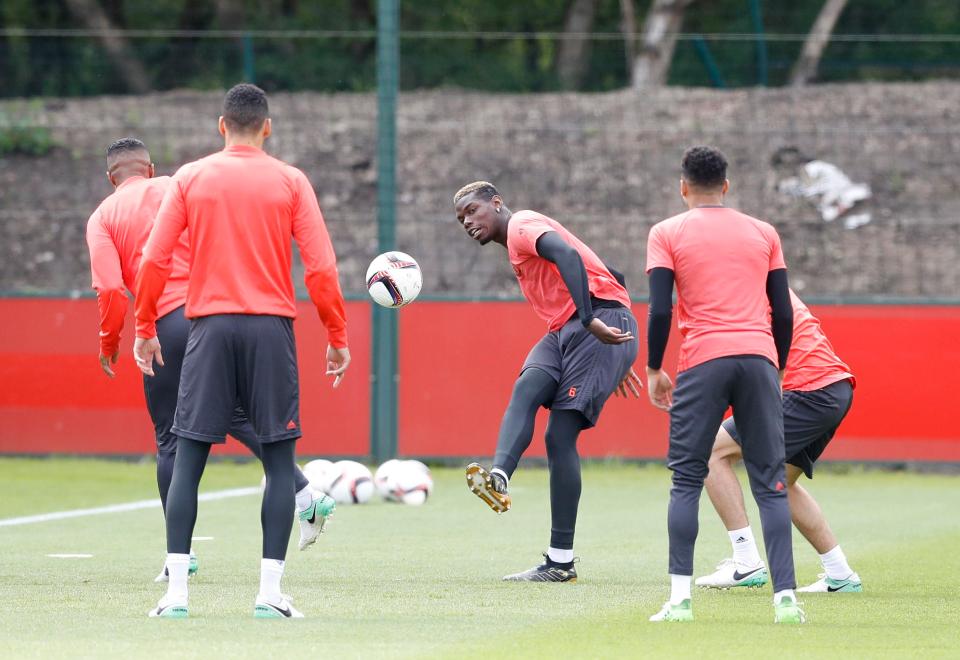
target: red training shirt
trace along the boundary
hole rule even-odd
[[[188,227],[190,240],[190,274],[185,314],[190,318],[221,314],[271,315],[296,318],[294,289],[291,275],[292,259],[291,237],[297,242],[305,268],[306,287],[328,332],[330,344],[339,349],[347,345],[344,303],[338,279],[335,254],[312,186],[301,171],[251,146],[236,145],[181,167],[172,179],[144,251],[137,283],[136,313],[138,337],[149,338],[156,335],[157,302],[170,269],[170,256],[179,235]]]
[[[100,322],[100,355],[112,356],[118,349],[127,306],[126,290],[133,293],[143,247],[147,240],[162,200],[170,182],[170,177],[147,178],[136,176],[124,180],[114,192],[101,203],[88,220],[86,235],[90,256],[93,289],[97,291]],[[189,248],[186,231],[174,247],[170,276],[157,303],[157,316],[161,317],[185,303],[187,291]]]
[[[678,294],[677,319],[682,341],[677,371],[683,371],[715,358],[737,355],[760,355],[778,365],[777,353],[772,334],[766,284],[768,271],[786,268],[779,237],[772,225],[726,207],[699,207],[660,222],[651,229],[648,239],[646,273],[659,266],[673,270]]]
[[[574,235],[553,219],[534,211],[524,210],[513,213],[508,223],[507,245],[509,257],[523,294],[540,317],[547,321],[549,331],[559,330],[576,312],[576,305],[555,264],[540,256],[536,249],[536,240],[546,232],[554,231],[578,252],[585,266],[590,294],[597,298],[619,302],[629,308],[631,304],[629,296],[625,288],[621,286],[596,254]]]
[[[819,320],[815,317],[795,293],[791,290],[790,295],[793,308],[794,324],[791,347],[786,366],[782,386],[783,390],[806,391],[813,391],[843,380],[850,380],[852,387],[856,386],[855,379],[849,368],[836,354],[830,342],[822,330]]]

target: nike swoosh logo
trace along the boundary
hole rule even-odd
[[[266,604],[276,611],[282,614],[284,617],[289,618],[291,617],[292,613],[289,608],[285,609],[281,609],[281,608],[269,603]]]
[[[844,586],[839,587],[835,587],[837,588],[828,585],[828,592],[835,592],[840,591],[843,587]]]
[[[759,571],[763,570],[763,566],[758,568],[754,569],[745,573],[740,573],[735,569],[733,574],[733,578],[735,581],[739,581]]]

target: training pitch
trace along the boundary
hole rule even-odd
[[[515,508],[499,517],[468,492],[460,469],[434,469],[435,493],[422,508],[378,502],[339,509],[327,532],[308,552],[297,552],[294,529],[283,587],[308,618],[298,621],[254,621],[251,616],[260,573],[259,493],[201,502],[194,545],[200,560],[200,574],[191,581],[190,620],[149,620],[145,615],[165,590],[152,582],[165,557],[160,506],[13,525],[3,523],[11,518],[155,499],[154,465],[71,459],[0,459],[0,657],[250,658],[513,657],[957,657],[960,652],[960,558],[960,477],[873,471],[825,471],[809,484],[864,584],[864,594],[801,594],[808,621],[803,626],[774,626],[770,590],[695,591],[693,624],[654,624],[646,622],[668,596],[666,514],[670,473],[662,466],[589,465],[585,468],[576,549],[580,581],[576,584],[507,584],[500,576],[534,566],[549,537],[547,472],[521,466],[510,486]],[[730,553],[728,539],[704,494],[695,575],[705,574]],[[258,485],[262,472],[257,464],[210,463],[201,486],[201,493]],[[799,584],[814,582],[820,569],[815,552],[795,532],[794,543]],[[759,533],[756,510],[751,506],[751,520]]]

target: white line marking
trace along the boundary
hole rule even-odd
[[[102,514],[117,513],[160,507],[160,499],[151,499],[93,508],[80,509],[4,519],[0,519],[0,527],[21,525]],[[198,501],[212,501],[257,494],[261,492],[260,487],[245,487],[199,494]]]
[[[81,554],[59,553],[53,554],[47,554],[46,556],[50,558],[71,559],[76,559],[91,558],[94,556],[91,554]]]
[[[194,536],[193,538],[192,536],[192,541],[196,542],[201,541],[210,541],[214,540],[214,537],[210,536]]]

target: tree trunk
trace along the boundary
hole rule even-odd
[[[134,54],[125,36],[116,32],[117,28],[96,0],[65,0],[68,9],[86,28],[103,32],[99,37],[108,57],[115,66],[130,91],[138,93],[145,93],[151,90],[149,77],[141,62]]]
[[[821,58],[836,24],[846,5],[848,0],[826,0],[805,41],[799,58],[792,72],[790,80],[791,86],[802,86],[807,84],[815,78]]]
[[[244,28],[245,11],[244,6],[242,1],[234,0],[216,0],[215,5],[217,18],[218,28],[224,30],[239,30]]]
[[[632,77],[632,86],[636,89],[665,85],[676,44],[678,32],[682,24],[685,9],[696,0],[654,0],[645,19],[642,31],[642,43],[640,52],[634,61]]]
[[[636,21],[635,10],[633,0],[620,0],[622,23],[621,27],[624,39],[627,75],[632,79],[634,66],[636,55]]]
[[[572,37],[560,40],[556,63],[557,76],[563,89],[575,89],[579,87],[586,71],[590,52],[591,42],[588,38]],[[591,32],[593,26],[598,0],[572,0],[567,9],[564,26],[564,32],[568,35]]]

